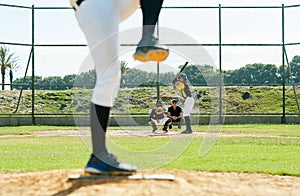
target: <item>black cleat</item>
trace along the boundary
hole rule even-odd
[[[102,160],[98,159],[94,154],[92,154],[85,168],[85,172],[92,174],[103,175],[130,175],[135,172],[136,172],[137,168],[136,167],[129,164],[123,163],[118,160],[117,161],[117,157],[111,154],[110,154]]]
[[[153,61],[160,62],[164,61],[168,56],[169,54],[169,50],[161,47],[157,46],[157,39],[153,37],[149,37],[151,38],[142,38],[142,39],[139,43],[133,56],[134,58],[135,59],[140,61],[143,62]]]
[[[192,132],[192,130],[189,130],[187,129],[183,131],[182,130],[181,134],[191,134]]]

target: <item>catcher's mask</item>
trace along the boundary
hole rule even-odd
[[[158,100],[156,103],[156,106],[162,106],[162,101]]]
[[[157,107],[155,111],[156,114],[163,114],[164,113],[164,109],[161,107]]]

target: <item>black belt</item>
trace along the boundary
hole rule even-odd
[[[79,7],[80,5],[84,0],[77,0],[76,3]]]

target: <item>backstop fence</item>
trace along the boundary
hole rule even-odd
[[[287,123],[286,116],[293,116],[298,119],[300,112],[298,100],[299,96],[299,89],[295,74],[291,73],[290,62],[292,55],[300,55],[300,42],[292,36],[295,32],[294,27],[298,24],[290,24],[291,17],[295,17],[295,12],[300,13],[300,5],[258,6],[224,6],[220,4],[216,6],[164,6],[157,28],[157,35],[160,39],[163,35],[160,30],[165,26],[172,26],[179,22],[179,30],[192,35],[190,37],[203,35],[203,43],[194,42],[190,43],[170,43],[162,44],[171,47],[203,47],[212,54],[217,70],[223,80],[231,58],[235,58],[235,54],[248,58],[259,48],[263,48],[271,53],[276,53],[278,63],[281,67],[280,74],[274,73],[273,77],[279,78],[280,82],[275,84],[268,81],[263,85],[254,83],[250,85],[246,84],[241,80],[239,85],[218,81],[215,86],[197,86],[199,94],[199,102],[203,100],[205,89],[210,88],[219,88],[219,109],[217,114],[221,116],[238,115],[272,115],[280,118],[282,123]],[[5,65],[1,63],[2,88],[1,97],[1,116],[16,116],[29,115],[32,120],[32,124],[36,124],[35,117],[41,115],[59,116],[64,115],[74,115],[72,110],[63,110],[70,105],[74,104],[71,98],[66,98],[62,103],[58,103],[59,108],[55,110],[47,110],[44,106],[40,106],[37,94],[53,100],[53,104],[61,100],[56,97],[50,95],[52,90],[60,86],[67,86],[72,89],[72,84],[63,84],[39,83],[38,77],[46,68],[48,59],[62,61],[63,56],[69,57],[73,63],[82,60],[76,55],[80,54],[87,55],[87,43],[75,43],[67,37],[61,38],[59,32],[63,27],[56,28],[55,24],[59,22],[66,28],[76,25],[75,21],[68,22],[62,19],[74,13],[71,7],[43,7],[0,4],[0,9],[12,14],[4,17],[9,26],[16,26],[20,28],[15,32],[11,32],[9,28],[2,28],[6,30],[0,32],[0,45],[20,51],[17,55],[23,56],[23,74],[19,80],[24,81],[17,84],[7,82],[4,78],[7,74]],[[257,102],[246,104],[238,110],[223,110],[225,96],[237,96],[231,92],[240,93],[241,99],[245,100],[243,96],[255,96]],[[279,99],[269,113],[264,109],[258,110],[252,109],[265,102],[270,100],[262,98],[261,91],[270,91],[267,95],[272,98],[272,94],[279,95]],[[253,36],[243,35],[243,31],[239,32],[231,32],[232,26],[241,25],[240,29],[251,32],[256,27],[251,25],[260,22],[255,20],[266,20],[265,26],[260,25]],[[159,64],[157,64],[157,81],[146,87],[156,91],[156,99],[161,99],[162,86],[159,75]],[[269,20],[276,23],[276,32],[273,32],[276,38],[268,40],[271,35],[265,35],[257,41],[252,38],[264,33],[269,26]],[[46,55],[54,51],[59,54],[63,49],[71,52],[51,57]],[[132,47],[137,45],[122,40],[121,47]],[[234,104],[233,98],[229,98],[230,107],[241,105],[237,100]],[[58,72],[64,67],[62,62],[52,68]],[[26,18],[15,18],[17,12],[25,12]],[[182,10],[188,17],[177,22],[175,17],[183,17]],[[47,93],[39,90],[41,86],[50,88]],[[13,34],[16,39],[6,39],[6,34]],[[248,20],[248,15],[257,15],[254,21]],[[76,34],[83,40],[79,30],[76,32],[68,32]],[[204,115],[209,113],[203,108],[200,114]],[[174,21],[167,20],[169,15],[173,15]],[[48,23],[52,18],[53,25],[49,28]],[[207,18],[203,19],[199,13],[206,14]],[[49,40],[52,34],[58,40]],[[116,107],[115,114],[122,114]],[[231,55],[230,50],[239,50]],[[198,24],[202,27],[195,31]],[[274,18],[270,20],[270,12]],[[300,66],[300,62],[296,62],[296,66]],[[13,94],[13,99],[7,97]],[[260,57],[270,54],[267,52]],[[77,48],[84,48],[83,52]],[[257,61],[262,60],[257,56]],[[139,18],[140,23],[135,26],[140,26],[141,22]],[[224,60],[229,62],[225,65]],[[70,66],[66,69],[72,70]],[[124,83],[122,87],[127,87]],[[214,36],[209,37],[210,33]],[[142,112],[140,114],[147,114]]]

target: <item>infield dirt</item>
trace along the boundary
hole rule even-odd
[[[300,191],[300,177],[282,176],[263,174],[230,173],[222,172],[202,172],[179,170],[153,170],[139,171],[138,173],[148,174],[159,173],[166,173],[175,175],[175,181],[151,180],[127,180],[99,179],[69,180],[68,175],[76,173],[82,173],[83,169],[70,169],[68,170],[57,170],[49,171],[14,174],[2,174],[0,180],[0,185],[1,195],[5,196],[32,195],[58,196],[69,195],[76,195],[80,196],[89,195],[143,195],[147,196],[160,195],[172,195],[176,196],[187,195],[273,195],[299,195]]]

